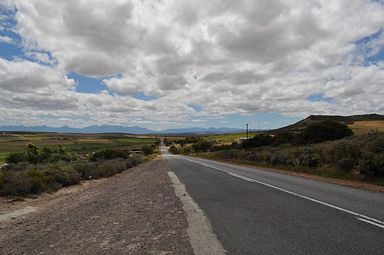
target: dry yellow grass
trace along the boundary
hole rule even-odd
[[[353,130],[354,134],[360,135],[361,134],[366,134],[374,132],[384,132],[384,121],[382,120],[378,121],[357,121],[350,125],[348,126]]]

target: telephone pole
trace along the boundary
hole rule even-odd
[[[246,125],[246,139],[248,140],[249,136],[248,133],[249,135],[248,124],[246,124]]]

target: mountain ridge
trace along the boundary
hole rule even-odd
[[[107,125],[97,125],[89,126],[81,128],[76,128],[65,126],[58,127],[40,126],[29,126],[5,125],[0,127],[0,132],[42,132],[65,133],[116,133],[139,134],[182,134],[195,133],[199,134],[218,133],[225,133],[240,132],[244,131],[243,129],[231,128],[212,128],[214,127],[206,128],[197,127],[185,128],[179,128],[167,129],[159,131],[152,130],[138,126],[129,126]]]

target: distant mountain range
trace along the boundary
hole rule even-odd
[[[134,126],[128,127],[112,125],[102,125],[100,126],[90,126],[82,128],[74,128],[66,126],[60,127],[36,126],[0,126],[0,131],[7,132],[5,131],[14,132],[43,132],[66,133],[117,133],[140,134],[187,134],[196,133],[194,134],[226,133],[243,132],[243,129],[229,128],[204,128],[196,127],[188,128],[168,129],[157,131],[152,130],[138,126]]]

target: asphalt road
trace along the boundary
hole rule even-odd
[[[189,157],[169,155],[164,147],[163,154],[169,165],[186,187],[188,193],[206,214],[212,225],[214,231],[229,254],[384,254],[384,194],[366,191],[308,179],[208,160]]]

